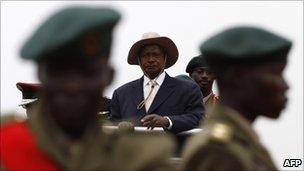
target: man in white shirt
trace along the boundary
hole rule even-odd
[[[192,129],[198,126],[204,112],[204,108],[201,102],[203,98],[199,88],[195,83],[185,81],[170,77],[164,70],[174,65],[178,58],[178,51],[176,46],[172,40],[167,37],[161,37],[156,33],[150,32],[143,35],[142,39],[136,42],[130,49],[128,57],[128,63],[132,65],[139,65],[143,72],[144,76],[141,78],[123,85],[114,91],[111,104],[111,119],[116,120],[135,119],[135,124],[153,129],[155,127],[162,127],[174,133]]]

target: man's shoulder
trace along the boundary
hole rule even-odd
[[[170,81],[173,85],[174,84],[179,87],[188,88],[195,88],[195,87],[199,88],[197,84],[193,81],[188,80],[184,80],[172,77],[169,76]]]
[[[234,135],[235,131],[232,126],[224,122],[217,122],[211,123],[204,127],[202,132],[195,135],[188,141],[187,148],[184,150],[183,155],[186,163],[186,167],[202,167],[200,166],[210,163],[209,159],[202,157],[206,156],[218,158],[218,164],[225,163],[232,161],[238,165],[238,167],[248,167],[247,165],[251,158],[245,146],[241,143],[236,140]],[[197,158],[201,158],[198,162]]]
[[[134,80],[124,84],[116,89],[115,91],[119,92],[123,91],[128,90],[131,88],[132,88],[140,84],[141,80],[141,78]]]
[[[194,153],[199,150],[204,149],[209,147],[209,145],[214,145],[219,144],[223,149],[227,145],[232,142],[232,134],[233,134],[230,126],[226,124],[222,123],[208,124],[208,126],[205,125],[206,124],[205,122],[203,127],[202,126],[202,131],[196,134],[189,139],[187,147],[184,152],[184,155],[189,156],[187,155],[191,155]]]

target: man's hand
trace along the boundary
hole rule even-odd
[[[151,114],[146,116],[141,119],[141,122],[143,126],[148,127],[148,129],[152,129],[151,130],[155,127],[168,127],[169,125],[169,120],[159,115],[155,114]]]

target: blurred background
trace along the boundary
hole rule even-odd
[[[122,14],[122,18],[114,33],[114,41],[112,46],[111,63],[116,70],[115,78],[104,94],[111,98],[114,89],[130,81],[142,77],[142,72],[138,66],[127,65],[127,57],[130,47],[141,38],[143,33],[153,31],[170,38],[176,43],[180,54],[177,63],[166,71],[169,75],[174,76],[185,73],[186,66],[192,57],[199,55],[199,45],[210,36],[228,27],[239,25],[252,25],[262,27],[288,38],[293,41],[293,47],[290,54],[288,64],[284,74],[290,88],[287,95],[289,99],[287,107],[282,113],[278,120],[272,120],[265,118],[260,118],[254,123],[254,128],[260,136],[261,140],[269,150],[278,168],[285,170],[283,163],[285,159],[294,158],[299,158],[303,160],[303,1],[249,1],[245,2],[237,1],[214,2],[202,1],[193,1],[189,2],[177,1],[157,2],[119,1],[104,2],[100,1],[87,2],[75,1],[44,1],[40,2],[36,1],[1,1],[1,114],[16,113],[25,117],[25,111],[17,105],[21,102],[22,94],[16,87],[16,82],[38,82],[36,75],[36,67],[33,63],[19,59],[19,51],[24,42],[46,17],[55,11],[67,5],[75,5],[79,4],[108,6],[117,10]]]

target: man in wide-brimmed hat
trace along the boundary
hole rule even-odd
[[[114,92],[111,104],[111,116],[113,120],[119,120],[132,118],[136,120],[137,125],[145,126],[152,129],[155,127],[162,127],[169,130],[174,133],[180,132],[194,128],[198,125],[202,117],[204,110],[204,108],[201,103],[203,98],[199,88],[195,83],[190,82],[186,82],[182,80],[170,77],[164,70],[174,65],[178,58],[178,51],[174,42],[169,37],[163,37],[158,34],[153,32],[143,34],[142,39],[136,42],[130,49],[128,57],[128,63],[132,65],[139,65],[145,75],[139,79],[128,83],[120,87]]]

